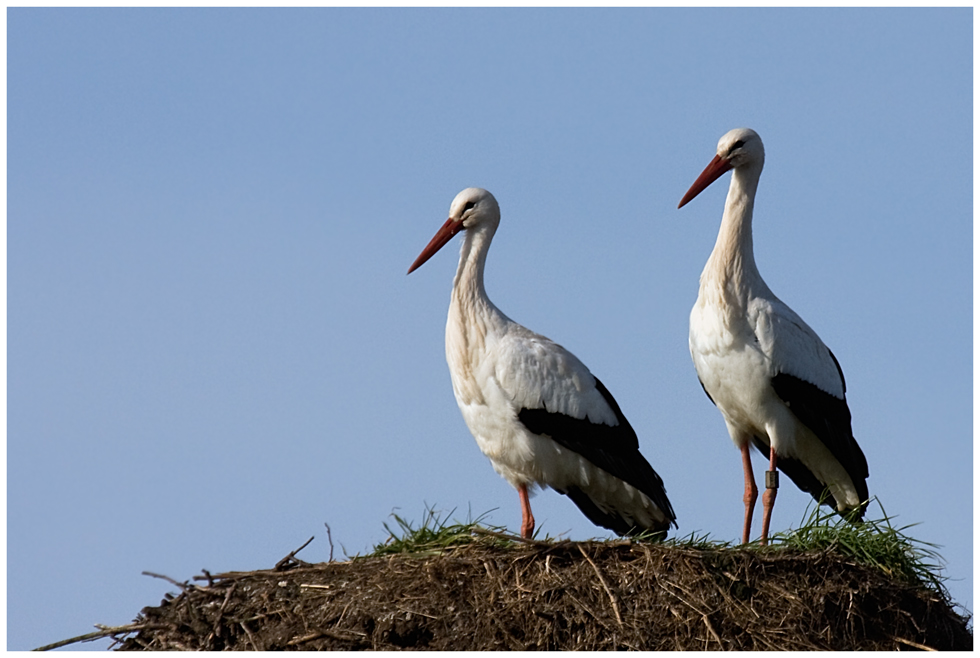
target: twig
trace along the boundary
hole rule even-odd
[[[718,643],[723,651],[725,647],[710,621],[707,614],[702,613],[702,618],[708,630]]]
[[[439,618],[435,616],[425,613],[413,610],[409,610],[404,608],[398,607],[397,610],[404,613],[413,614],[429,618],[429,619],[438,620]]]
[[[302,637],[292,639],[287,642],[285,646],[294,646],[323,637],[325,633],[318,631]]]
[[[213,628],[213,634],[218,635],[223,617],[222,616],[232,594],[236,587],[237,583],[232,583],[227,592],[216,616]]]
[[[667,589],[661,579],[657,579],[657,584],[662,590],[681,601],[692,610],[703,617],[706,617],[706,613],[702,611],[697,607],[685,599],[676,592]],[[680,585],[667,582],[671,585],[682,589]]]
[[[609,626],[605,620],[600,618],[585,602],[581,600],[569,591],[565,591],[564,595],[569,597],[574,602],[586,613],[605,629],[610,630]]]
[[[328,541],[330,545],[329,562],[333,562],[334,550],[334,546],[332,540],[331,530],[329,524],[324,523],[328,536]]]
[[[618,602],[613,594],[606,581],[600,572],[596,564],[591,559],[581,545],[577,543],[577,547],[581,553],[593,568],[599,580],[610,599],[615,616],[620,627],[623,628],[623,622],[619,610]]]
[[[148,576],[164,580],[178,587],[183,591],[186,592],[189,586],[187,582],[182,583],[175,580],[167,576],[147,571],[143,571],[142,575]]]
[[[289,554],[276,563],[273,571],[285,571],[295,567],[296,566],[311,566],[310,564],[295,557],[297,553],[302,550],[313,541],[314,537],[312,537],[298,548],[289,553]]]
[[[348,637],[351,635],[363,638],[369,637],[365,633],[348,629],[331,629],[321,629],[322,635],[343,641],[350,641],[354,638]],[[345,634],[350,634],[347,636],[343,635]]]
[[[254,651],[262,651],[256,643],[254,638],[252,634],[247,627],[244,622],[239,622],[241,627],[245,632],[251,643]]]
[[[905,639],[897,637],[893,637],[894,641],[916,648],[920,650],[929,651],[937,651],[937,649]]]
[[[126,634],[146,629],[157,628],[166,628],[166,625],[156,624],[133,623],[128,625],[115,627],[101,627],[100,630],[75,637],[50,644],[34,649],[34,651],[46,651],[81,642],[87,642],[120,634]]]

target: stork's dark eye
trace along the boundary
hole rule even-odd
[[[475,206],[475,202],[471,201],[470,201],[465,204],[464,208],[464,212],[465,212],[474,208]]]
[[[731,153],[735,150],[744,146],[744,141],[742,140],[737,140],[732,146],[729,151],[729,153]]]

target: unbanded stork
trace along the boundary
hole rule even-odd
[[[569,497],[592,522],[622,535],[646,531],[665,533],[676,520],[661,479],[639,451],[637,436],[610,393],[580,360],[561,346],[511,320],[490,301],[484,287],[484,269],[488,250],[500,220],[499,204],[487,190],[469,187],[458,194],[450,206],[449,217],[408,270],[410,275],[460,231],[464,237],[453,287],[446,330],[446,353],[456,400],[467,426],[496,471],[518,490],[522,509],[521,535],[530,539],[535,527],[528,494],[535,485],[551,488]]]
[[[743,543],[748,543],[754,506],[758,493],[750,464],[749,443],[754,444],[769,460],[763,503],[762,545],[766,543],[778,482],[777,466],[800,488],[820,500],[826,490],[830,493],[823,501],[842,513],[856,508],[858,518],[869,495],[866,480],[869,473],[866,458],[853,435],[843,373],[836,358],[811,328],[767,287],[754,261],[751,223],[754,201],[764,162],[764,146],[756,131],[736,128],[720,138],[716,155],[680,201],[680,209],[725,172],[734,170],[717,241],[702,273],[698,298],[691,312],[689,343],[694,364],[703,389],[722,414],[733,442],[741,450],[745,481]]]

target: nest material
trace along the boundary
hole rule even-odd
[[[179,584],[183,591],[156,607],[145,608],[132,627],[141,630],[120,640],[122,650],[374,650],[397,649],[454,650],[818,650],[973,649],[972,632],[940,592],[892,580],[877,569],[852,563],[833,551],[802,553],[788,550],[692,549],[633,542],[532,543],[504,548],[476,543],[434,555],[403,555],[310,565],[294,560],[276,566],[282,569],[195,577],[202,584]]]

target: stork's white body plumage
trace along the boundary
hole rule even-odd
[[[829,502],[842,512],[859,507],[867,500],[867,462],[851,431],[850,413],[846,403],[844,377],[836,359],[816,333],[793,311],[773,294],[759,273],[754,259],[751,224],[755,194],[765,158],[761,140],[754,131],[736,128],[720,140],[716,156],[682,200],[681,207],[727,170],[734,171],[716,244],[701,275],[698,299],[691,312],[689,341],[693,362],[705,391],[723,415],[733,442],[742,450],[746,477],[746,517],[742,540],[747,542],[756,491],[748,461],[748,445],[752,443],[770,458],[771,469],[778,465],[796,484],[819,499],[825,488],[830,492]],[[764,499],[763,542],[767,536],[769,516],[776,492],[773,488]]]
[[[636,436],[610,394],[578,358],[551,340],[533,332],[507,317],[488,299],[483,282],[486,255],[499,221],[499,207],[488,191],[470,187],[459,194],[451,206],[449,219],[409,271],[416,269],[458,232],[465,229],[459,264],[454,282],[446,330],[446,354],[458,406],[481,451],[490,459],[494,469],[520,492],[525,515],[521,534],[529,535],[534,529],[526,492],[536,486],[550,487],[569,496],[593,522],[623,534],[636,530],[666,531],[675,518],[661,480],[639,452]]]

